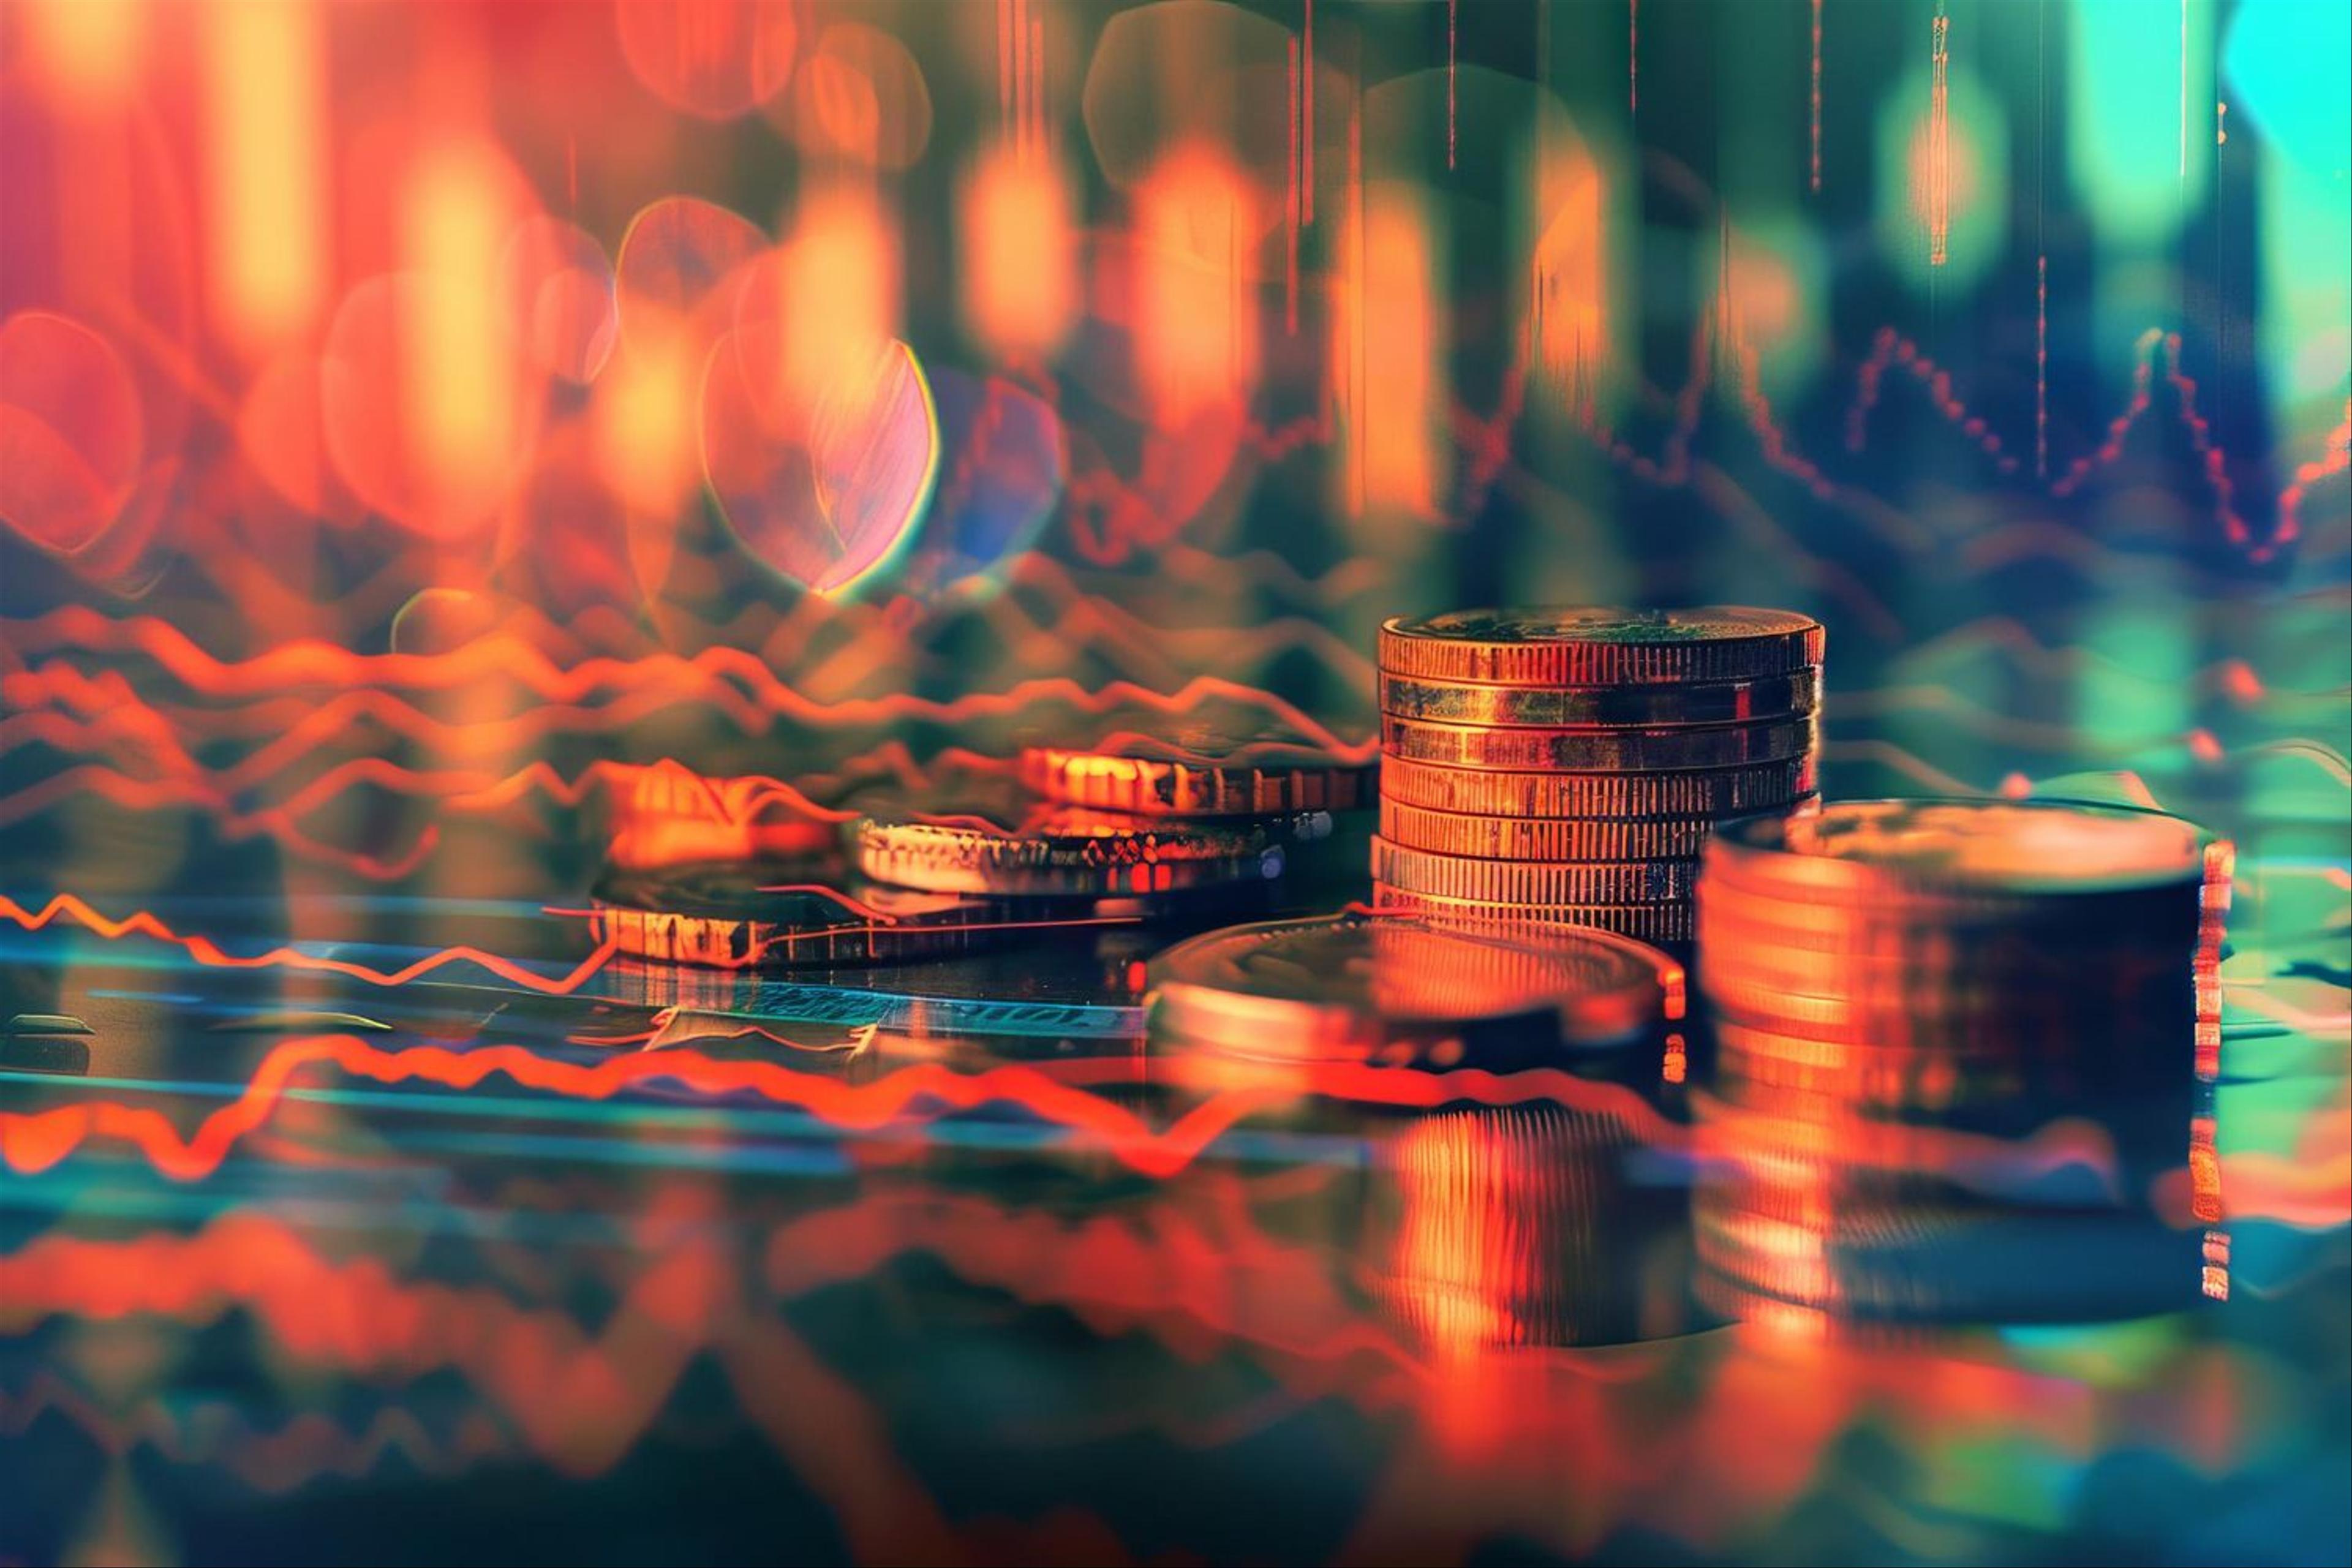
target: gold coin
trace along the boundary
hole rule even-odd
[[[2228,846],[2191,822],[2158,812],[2065,802],[1993,800],[1841,801],[1801,820],[1748,824],[1725,836],[1709,851],[1710,874],[1727,884],[1792,899],[1882,905],[1888,900],[2084,899],[2199,887],[2227,871]]]
[[[1818,790],[1818,760],[1811,754],[1745,768],[1645,773],[1492,771],[1444,765],[1392,756],[1381,759],[1381,797],[1433,810],[1475,816],[1579,818],[1719,817],[1784,807]]]
[[[1411,848],[1375,836],[1371,845],[1373,878],[1404,890],[1461,900],[1517,905],[1653,903],[1685,900],[1696,876],[1697,862],[1687,858],[1601,862],[1523,862],[1455,857]]]
[[[1284,869],[1284,834],[1262,825],[1226,826],[1124,816],[1059,805],[1033,811],[1011,826],[971,816],[908,813],[863,819],[856,830],[852,848],[861,872],[877,882],[930,891],[1055,897],[1152,894],[1274,878]]]
[[[1679,985],[1679,965],[1639,943],[1594,931],[1529,942],[1473,933],[1409,915],[1352,915],[1248,924],[1195,937],[1154,959],[1148,968],[1154,1030],[1247,1054],[1295,1059],[1423,1060],[1433,1066],[1458,1065],[1479,1029],[1541,1020],[1543,1046],[1606,1047],[1638,1037],[1664,1019],[1670,980]]]
[[[1511,816],[1476,816],[1428,809],[1385,798],[1381,804],[1381,836],[1400,845],[1443,854],[1490,859],[1549,861],[1634,860],[1664,858],[1693,859],[1700,854],[1716,821],[1705,816],[1618,819],[1537,818]]]
[[[1779,610],[1723,606],[1676,610],[1573,607],[1466,610],[1423,617],[1393,617],[1380,629],[1379,668],[1414,679],[1538,687],[1677,684],[1748,679],[1783,675],[1822,662],[1823,631],[1811,617]]]
[[[591,895],[591,931],[623,953],[649,961],[733,969],[796,967],[897,961],[967,951],[1010,931],[1016,914],[1001,900],[867,886],[840,877],[836,865],[803,859],[731,859],[607,876]]]
[[[1047,799],[1112,811],[1155,816],[1251,816],[1351,809],[1370,804],[1377,774],[1374,763],[1347,759],[1279,727],[1226,728],[1202,722],[1162,722],[1150,730],[1115,733],[1089,746],[1034,745],[1023,751],[1019,766],[1023,782]]]
[[[1820,699],[1820,668],[1810,667],[1792,673],[1748,680],[1657,686],[1533,687],[1423,680],[1385,673],[1378,679],[1381,711],[1400,717],[1496,727],[1663,727],[1748,721],[1801,716],[1815,711]]]
[[[1517,771],[1649,772],[1738,767],[1811,754],[1819,743],[1818,721],[1811,718],[1750,724],[1642,730],[1499,728],[1446,724],[1387,716],[1381,721],[1383,753],[1404,759],[1473,769]]]
[[[2090,967],[2083,986],[2070,990],[1947,986],[1938,991],[1918,990],[1901,997],[1802,992],[1744,980],[1717,962],[1706,969],[1704,993],[1717,1014],[1764,1029],[1865,1047],[2012,1055],[2076,1049],[2077,1042],[2113,1047],[2128,1043],[2134,1054],[2155,1052],[2170,1039],[2179,1046],[2186,1060],[2200,1018],[2191,1000],[2193,991],[2185,964],[2176,983],[2137,1007],[2110,997],[2099,969]]]
[[[1373,885],[1374,908],[1401,910],[1428,915],[1431,919],[1471,926],[1545,931],[1586,927],[1609,931],[1647,942],[1685,942],[1691,937],[1690,911],[1686,903],[1670,902],[1515,905],[1416,892],[1376,880]]]
[[[1795,889],[1759,892],[1723,873],[1718,837],[1710,841],[1703,859],[1697,900],[1722,927],[1726,941],[1755,941],[1777,947],[1829,952],[1874,952],[1903,956],[2039,942],[2071,954],[2111,953],[2127,942],[2176,942],[2184,954],[2206,937],[2211,925],[2195,883],[2071,900],[1933,892],[1892,893],[1867,903]]]

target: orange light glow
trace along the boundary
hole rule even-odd
[[[812,410],[844,377],[873,363],[895,332],[899,307],[896,245],[871,190],[844,184],[816,192],[804,200],[793,240],[773,276],[780,291],[774,303],[782,328],[785,395],[797,410]]]
[[[1438,378],[1444,346],[1431,301],[1444,286],[1425,214],[1412,191],[1384,182],[1367,191],[1361,234],[1350,247],[1349,265],[1358,272],[1348,296],[1357,313],[1340,341],[1344,348],[1352,338],[1360,362],[1349,431],[1350,490],[1359,508],[1423,516],[1434,514],[1451,447],[1442,426],[1445,399]]]
[[[1943,266],[1948,262],[1953,221],[1967,216],[1977,203],[1983,183],[1978,148],[1966,132],[1950,123],[1948,110],[1932,109],[1918,121],[1908,147],[1909,193],[1913,213],[1927,231],[1929,265]]]
[[[613,7],[623,58],[641,84],[669,106],[703,119],[720,121],[735,118],[774,95],[790,78],[798,35],[791,0],[623,0]]]
[[[593,419],[596,436],[592,450],[598,477],[627,504],[646,513],[667,513],[699,480],[694,410],[698,366],[695,342],[681,327],[664,336],[646,335],[633,341],[627,352],[616,357],[600,379]]]
[[[1048,355],[1060,345],[1075,320],[1076,300],[1069,189],[1062,172],[1044,157],[1024,156],[1013,147],[1001,143],[983,153],[969,174],[962,191],[961,231],[965,247],[961,271],[963,318],[969,333],[999,356]]]
[[[1728,236],[1726,263],[1727,324],[1731,336],[1748,349],[1770,349],[1786,342],[1803,324],[1804,310],[1799,281],[1787,260],[1771,249],[1741,235]]]
[[[1552,156],[1538,186],[1538,211],[1550,215],[1537,244],[1532,265],[1532,333],[1537,370],[1581,414],[1589,415],[1596,394],[1596,378],[1606,364],[1609,275],[1604,216],[1607,190],[1601,170],[1580,147]]]
[[[143,0],[35,0],[22,10],[28,50],[59,96],[89,105],[119,100],[133,84],[139,76],[147,16]]]
[[[114,345],[75,321],[45,311],[20,311],[0,324],[0,518],[47,550],[66,553],[83,549],[101,535],[123,509],[138,479],[146,434],[139,390]]]
[[[1138,370],[1151,409],[1162,426],[1180,426],[1199,414],[1242,403],[1255,383],[1258,354],[1253,258],[1265,217],[1257,191],[1220,153],[1200,145],[1176,150],[1159,164],[1137,193],[1138,267],[1135,322]]]
[[[477,144],[458,142],[433,150],[411,177],[403,216],[406,255],[422,284],[416,313],[404,344],[404,384],[409,395],[405,416],[416,438],[416,461],[467,489],[502,472],[510,460],[519,414],[510,383],[512,338],[500,308],[500,259],[507,226],[500,216],[499,189],[500,169],[495,153]]]
[[[312,325],[322,303],[325,276],[322,41],[320,21],[308,0],[257,0],[203,12],[207,109],[206,174],[209,309],[224,339],[251,353]]]

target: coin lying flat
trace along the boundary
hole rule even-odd
[[[1279,726],[1230,727],[1202,721],[1160,722],[1147,730],[1115,733],[1090,746],[1036,745],[1024,749],[1020,763],[1022,781],[1046,799],[1124,813],[1201,816],[1277,815],[1300,811],[1352,809],[1370,804],[1377,774],[1372,763],[1339,755]]]
[[[1687,942],[1692,936],[1691,910],[1685,902],[1507,904],[1492,900],[1458,898],[1419,892],[1376,880],[1373,885],[1373,907],[1422,913],[1436,921],[1475,927],[1528,928],[1548,933],[1565,929],[1591,928],[1647,942]]]
[[[1655,772],[1738,767],[1808,755],[1818,743],[1818,724],[1811,718],[1761,723],[1662,729],[1603,729],[1497,728],[1438,723],[1391,716],[1381,719],[1382,744],[1389,756],[1467,768],[1511,771],[1548,770]]]
[[[1148,966],[1154,1033],[1269,1058],[1459,1064],[1475,1054],[1476,1044],[1515,1033],[1525,1043],[1532,1021],[1541,1047],[1600,1048],[1636,1039],[1664,1019],[1670,991],[1679,994],[1680,970],[1670,959],[1636,942],[1592,931],[1530,942],[1467,932],[1409,916],[1350,915],[1243,925],[1192,939],[1163,953]]]
[[[1525,862],[1454,857],[1412,848],[1375,837],[1372,846],[1372,874],[1376,879],[1405,890],[1457,899],[1507,904],[1644,903],[1680,900],[1687,897],[1698,866],[1695,860],[1664,858],[1605,862]]]
[[[1262,825],[1231,826],[1117,816],[1079,807],[1056,805],[1034,810],[1009,826],[965,816],[940,818],[916,814],[867,817],[856,829],[852,848],[861,872],[877,882],[932,891],[1034,897],[1156,893],[1277,877],[1285,865],[1285,834]],[[1315,813],[1293,823],[1306,835],[1316,833]]]
[[[836,867],[806,859],[728,860],[608,875],[593,892],[592,932],[624,954],[645,960],[723,968],[797,967],[898,961],[968,951],[1014,928],[1014,915],[997,900],[868,886],[840,877]]]
[[[1695,859],[1702,851],[1716,820],[1702,816],[1615,819],[1541,818],[1508,816],[1476,816],[1428,809],[1385,798],[1380,808],[1380,836],[1396,844],[1444,855],[1517,861],[1610,861],[1656,858]]]
[[[1400,717],[1494,727],[1663,727],[1748,721],[1802,716],[1817,710],[1821,669],[1810,667],[1792,673],[1748,680],[1672,685],[1534,687],[1425,680],[1383,673],[1378,681],[1381,711]]]
[[[1573,607],[1471,610],[1389,620],[1381,629],[1378,663],[1381,670],[1418,679],[1543,687],[1735,681],[1785,675],[1822,662],[1824,632],[1817,621],[1790,612],[1733,606],[1676,610]]]
[[[1382,758],[1381,785],[1381,797],[1432,810],[1475,816],[1560,818],[1633,818],[1731,816],[1786,806],[1818,789],[1818,764],[1811,754],[1736,769],[1639,773],[1492,771],[1428,763],[1392,755]]]

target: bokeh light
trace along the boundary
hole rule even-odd
[[[800,30],[793,0],[617,0],[612,7],[623,55],[640,83],[668,106],[701,119],[722,121],[738,117],[774,97],[791,78]]]
[[[110,528],[128,504],[144,462],[144,419],[139,392],[118,352],[101,336],[68,318],[40,311],[19,311],[0,323],[0,517],[44,549],[68,555],[88,547]]]
[[[904,44],[886,31],[855,22],[828,25],[801,64],[791,96],[790,131],[803,153],[814,159],[831,160],[900,172],[914,164],[927,150],[933,121],[930,96],[920,68]]]

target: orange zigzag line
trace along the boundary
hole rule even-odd
[[[1329,1249],[1282,1244],[1258,1226],[1243,1194],[1227,1194],[1202,1216],[1171,1196],[1084,1216],[1005,1205],[970,1194],[924,1188],[881,1191],[785,1221],[744,1259],[693,1231],[616,1273],[623,1303],[593,1334],[562,1306],[524,1307],[498,1288],[404,1279],[376,1256],[331,1260],[282,1220],[233,1210],[190,1236],[161,1231],[120,1240],[44,1235],[0,1259],[0,1326],[20,1334],[50,1317],[104,1320],[156,1314],[201,1328],[238,1308],[252,1312],[295,1357],[370,1379],[417,1377],[456,1364],[494,1394],[517,1393],[499,1377],[517,1333],[538,1342],[525,1360],[540,1366],[611,1357],[617,1324],[635,1314],[682,1340],[680,1362],[718,1339],[722,1319],[760,1286],[777,1302],[875,1274],[897,1256],[932,1255],[963,1280],[1005,1290],[1026,1303],[1066,1307],[1108,1333],[1140,1327],[1188,1352],[1234,1340],[1303,1363],[1341,1363],[1363,1351],[1397,1371],[1422,1371],[1403,1344],[1363,1317],[1333,1279]],[[663,1291],[646,1289],[682,1253],[704,1253],[705,1267]]]
[[[137,934],[182,948],[194,961],[210,967],[241,969],[281,967],[335,973],[381,986],[395,987],[456,963],[472,963],[520,987],[549,994],[569,994],[610,961],[618,949],[608,940],[565,974],[551,977],[529,969],[509,959],[466,945],[443,950],[394,971],[384,971],[280,946],[257,954],[231,954],[205,936],[178,934],[154,914],[141,910],[120,921],[107,917],[73,894],[59,893],[37,912],[0,894],[0,918],[36,932],[60,919],[70,919],[109,941]]]
[[[1369,756],[1375,748],[1342,741],[1294,704],[1261,689],[1212,675],[1196,676],[1171,694],[1120,679],[1092,689],[1066,676],[1024,679],[1006,690],[937,700],[899,693],[828,702],[806,697],[777,678],[768,662],[740,649],[714,647],[688,658],[665,653],[633,660],[600,658],[563,669],[516,639],[494,635],[446,655],[362,655],[314,640],[296,643],[233,665],[213,658],[166,624],[144,619],[118,621],[70,605],[39,618],[52,633],[59,626],[78,626],[83,647],[145,652],[191,688],[216,696],[278,695],[290,686],[319,684],[437,689],[504,676],[518,679],[549,702],[569,702],[607,685],[663,695],[708,694],[723,675],[741,680],[760,719],[785,716],[814,726],[844,726],[926,720],[951,725],[982,717],[1008,717],[1054,700],[1095,715],[1129,705],[1178,715],[1219,699],[1261,709],[1331,749]]]
[[[1258,1108],[1293,1102],[1301,1088],[1294,1079],[1215,1090],[1162,1131],[1155,1131],[1134,1112],[1033,1068],[1010,1065],[967,1076],[933,1064],[917,1064],[867,1085],[812,1077],[761,1061],[719,1061],[684,1050],[614,1057],[589,1067],[554,1060],[510,1044],[457,1052],[436,1046],[383,1050],[348,1035],[287,1040],[264,1058],[237,1100],[208,1115],[193,1134],[184,1135],[158,1111],[101,1100],[31,1113],[0,1112],[0,1159],[24,1174],[46,1170],[97,1137],[129,1142],[162,1174],[178,1181],[198,1180],[216,1171],[240,1141],[268,1122],[295,1077],[314,1065],[331,1065],[350,1075],[386,1083],[418,1081],[470,1089],[495,1074],[525,1088],[599,1102],[650,1081],[672,1081],[706,1096],[748,1092],[813,1113],[844,1131],[875,1131],[924,1106],[931,1117],[1003,1102],[1094,1138],[1139,1173],[1164,1177],[1183,1170],[1221,1135]],[[1461,1100],[1497,1106],[1539,1100],[1601,1106],[1667,1142],[1680,1134],[1629,1089],[1546,1068],[1502,1077],[1474,1068],[1436,1076],[1373,1068],[1341,1068],[1316,1071],[1316,1090],[1366,1103],[1422,1109]]]

